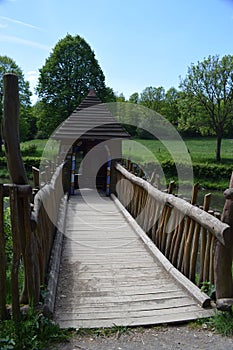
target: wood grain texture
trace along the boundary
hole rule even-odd
[[[79,193],[70,198],[68,205],[65,234],[58,286],[55,306],[54,319],[62,327],[84,328],[109,327],[116,325],[137,325],[156,324],[183,321],[209,316],[214,313],[212,309],[203,309],[171,275],[155,257],[152,252],[126,219],[116,205],[110,198],[98,197],[97,193],[88,190],[84,193],[85,199]]]

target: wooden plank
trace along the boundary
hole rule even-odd
[[[163,293],[154,293],[156,294],[150,293],[152,294],[139,294],[119,296],[115,296],[115,299],[111,296],[99,296],[101,297],[84,296],[77,298],[76,296],[68,299],[66,294],[61,294],[61,297],[57,301],[57,307],[64,306],[64,310],[68,306],[71,313],[74,306],[80,303],[80,307],[91,306],[94,308],[97,305],[103,305],[103,308],[107,308],[109,304],[113,304],[117,305],[120,304],[131,305],[131,303],[135,303],[142,302],[145,306],[149,301],[153,301],[154,306],[159,299],[163,296]],[[181,291],[172,291],[175,293]]]
[[[190,298],[176,298],[174,299],[162,300],[157,303],[153,302],[147,303],[144,302],[138,305],[136,304],[130,303],[130,305],[125,304],[121,305],[116,305],[116,307],[110,306],[103,306],[98,308],[92,305],[83,309],[78,306],[80,305],[74,304],[72,306],[72,312],[70,311],[70,307],[66,308],[63,308],[63,312],[61,318],[66,317],[66,315],[71,313],[72,315],[76,316],[76,319],[82,319],[105,318],[113,318],[122,317],[122,312],[132,317],[136,317],[140,311],[140,316],[142,317],[150,315],[158,315],[167,310],[167,309],[171,309],[171,310],[180,308],[196,306],[194,302],[190,303]],[[174,305],[174,301],[177,303]]]
[[[138,311],[127,311],[126,309],[124,316],[126,317],[135,319],[141,317],[139,318],[148,317],[159,317],[163,315],[167,315],[172,316],[170,315],[175,314],[178,312],[189,312],[193,311],[193,312],[197,311],[197,306],[188,304],[188,305],[174,307],[170,307],[166,309],[161,309],[141,310],[140,315],[139,315]],[[69,311],[64,312],[60,315],[59,320],[65,320],[68,316],[70,319],[81,320],[93,320],[94,318],[92,313],[87,313],[84,315],[82,315],[78,312],[74,312],[70,313],[70,309]],[[96,315],[98,320],[99,319],[122,319],[122,311],[109,313],[108,313],[106,309],[105,312],[100,313]]]
[[[83,328],[98,328],[102,327],[125,326],[130,326],[149,325],[154,324],[152,325],[167,323],[171,323],[180,322],[181,320],[185,321],[189,321],[201,318],[208,317],[212,316],[212,313],[209,311],[201,309],[196,309],[192,310],[188,310],[178,311],[176,313],[164,314],[159,315],[159,317],[152,316],[144,317],[131,318],[127,317],[118,319],[103,319],[81,320],[77,321],[75,318],[67,317],[67,319],[59,320],[58,321],[62,329],[63,328],[76,328],[74,329]]]

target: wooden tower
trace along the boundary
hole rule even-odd
[[[97,96],[94,89],[90,89],[88,95],[67,119],[63,123],[55,133],[53,138],[61,141],[61,145],[65,148],[70,145],[67,157],[70,161],[71,165],[71,188],[70,193],[73,194],[76,188],[92,187],[106,191],[107,195],[115,191],[116,181],[116,175],[114,166],[115,160],[122,159],[122,140],[131,138],[130,136],[118,121],[116,120],[108,109],[106,104],[103,104]]]

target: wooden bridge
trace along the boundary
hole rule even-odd
[[[190,281],[182,279],[182,283],[169,272],[165,263],[159,260],[160,255],[156,248],[152,245],[143,231],[136,223],[116,198],[102,197],[93,190],[83,190],[83,198],[79,191],[69,200],[61,265],[54,317],[61,327],[87,328],[100,327],[111,327],[115,325],[133,326],[139,325],[165,323],[188,320],[213,315],[213,310],[202,308],[202,304],[209,305],[209,298],[203,295],[197,287],[190,287]]]
[[[26,185],[0,185],[0,203],[2,212],[4,196],[9,196],[12,215],[12,231],[14,241],[13,256],[12,281],[14,286],[12,290],[12,315],[17,319],[20,314],[18,275],[21,254],[23,254],[25,278],[24,290],[21,296],[21,303],[37,304],[40,299],[41,285],[47,284],[44,306],[44,314],[52,314],[61,327],[109,327],[115,325],[143,325],[185,321],[213,315],[213,309],[210,298],[199,289],[203,282],[215,283],[217,295],[220,301],[230,297],[224,275],[228,267],[225,263],[221,270],[214,268],[214,264],[221,267],[222,254],[229,252],[228,242],[229,226],[210,214],[170,194],[161,192],[145,181],[132,174],[121,166],[117,165],[119,182],[123,185],[119,186],[118,199],[114,196],[106,197],[91,189],[77,191],[69,198],[58,190],[62,187],[58,184],[64,176],[65,167],[63,165],[58,168],[50,182],[36,193],[32,212],[29,204],[32,197],[31,187]],[[19,243],[21,238],[18,225],[20,212],[24,212],[25,237],[24,251]],[[121,179],[127,176],[132,181],[134,196],[130,203],[127,198],[131,196]],[[1,318],[7,317],[5,293],[1,293]],[[2,292],[7,287],[4,278],[4,264],[0,264],[0,275]],[[184,211],[184,215],[171,230],[169,226]],[[142,218],[135,212],[143,209],[147,201],[149,202]],[[147,219],[155,218],[149,226]],[[128,203],[126,210],[123,202]],[[22,207],[17,207],[17,203],[21,203]],[[1,260],[4,253],[1,249]],[[141,202],[136,204],[140,196]],[[219,244],[221,256],[217,248]],[[199,280],[195,278],[198,272]],[[138,224],[133,216],[137,218]]]
[[[206,196],[203,209],[196,207],[196,187],[194,188],[191,203],[175,196],[169,190],[165,193],[156,188],[152,184],[133,173],[130,162],[125,166],[115,161],[101,169],[98,182],[102,186],[106,182],[105,194],[85,186],[75,190],[73,160],[74,156],[63,161],[58,158],[41,175],[43,186],[38,181],[39,170],[34,169],[34,188],[28,185],[24,173],[19,171],[20,157],[14,159],[15,151],[19,148],[10,135],[17,119],[8,104],[13,105],[16,98],[12,85],[4,100],[5,105],[4,128],[8,163],[13,185],[0,185],[0,319],[9,318],[9,309],[6,303],[7,278],[6,273],[6,253],[4,229],[4,197],[9,197],[13,245],[11,281],[12,291],[12,315],[15,320],[20,320],[20,303],[35,306],[42,302],[44,314],[50,314],[63,327],[109,327],[115,325],[143,325],[184,321],[213,315],[213,301],[199,289],[203,284],[216,286],[216,306],[221,309],[230,308],[233,303],[232,258],[233,176],[230,183],[230,189],[225,192],[226,203],[221,220],[214,212],[209,212],[209,196]],[[21,292],[18,279],[20,264],[23,259],[24,285]],[[109,120],[116,133],[124,134],[118,125],[114,124],[104,109],[104,118]],[[106,129],[102,127],[89,134],[97,138],[99,132],[104,132],[107,138],[110,127]],[[84,139],[82,152],[86,151],[90,145]],[[67,121],[67,126],[73,128],[73,119]],[[91,120],[93,110],[88,115]],[[97,99],[91,94],[90,99]],[[107,175],[103,178],[104,170]],[[113,180],[109,183],[110,175]]]

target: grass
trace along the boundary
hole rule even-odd
[[[52,321],[41,314],[33,310],[29,310],[27,314],[23,315],[21,321],[17,323],[12,320],[0,321],[0,349],[8,350],[12,349],[17,350],[28,349],[33,350],[48,349],[49,345],[54,344],[54,342],[62,341],[63,342],[68,339],[69,332],[66,330],[62,330]]]
[[[192,162],[197,163],[201,163],[216,164],[215,156],[216,144],[216,140],[213,138],[204,138],[200,138],[184,139],[184,144],[176,140],[167,140],[165,146],[161,141],[157,140],[149,140],[135,139],[132,141],[124,141],[123,153],[128,156],[133,160],[140,161],[142,164],[154,161],[155,157],[159,161],[172,160],[173,157],[177,157],[181,160],[187,158],[184,153],[187,152],[190,156]],[[221,152],[222,160],[220,164],[233,164],[233,139],[224,139],[222,142],[222,150]]]
[[[174,164],[186,164],[194,166],[195,174],[194,181],[199,183],[201,188],[222,191],[228,188],[233,160],[233,139],[224,139],[222,142],[222,150],[221,154],[222,158],[221,162],[217,163],[215,159],[216,140],[213,138],[201,138],[186,139],[184,141],[171,140],[167,140],[165,144],[158,140],[144,140],[140,139],[128,140],[123,142],[123,155],[125,158],[129,158],[135,163],[144,166],[149,175],[155,167],[154,165],[161,166],[164,171],[168,182],[171,178],[177,182],[177,175],[173,172],[167,174],[165,169],[169,169],[164,165],[170,161]],[[216,175],[216,169],[221,176]],[[210,175],[211,167],[214,169]],[[203,174],[200,176],[200,172]]]
[[[31,149],[29,148],[35,145],[36,147],[36,154],[34,153],[29,155],[38,156],[42,156],[43,151],[47,142],[46,138],[45,140],[37,139],[32,139],[34,140],[27,141],[20,144],[21,151],[24,152],[26,148],[27,149]]]
[[[226,312],[218,311],[216,310],[215,314],[213,317],[209,318],[203,318],[193,322],[189,323],[190,328],[197,328],[201,326],[204,328],[209,329],[215,332],[224,336],[231,337],[233,336],[233,313],[231,312]]]

